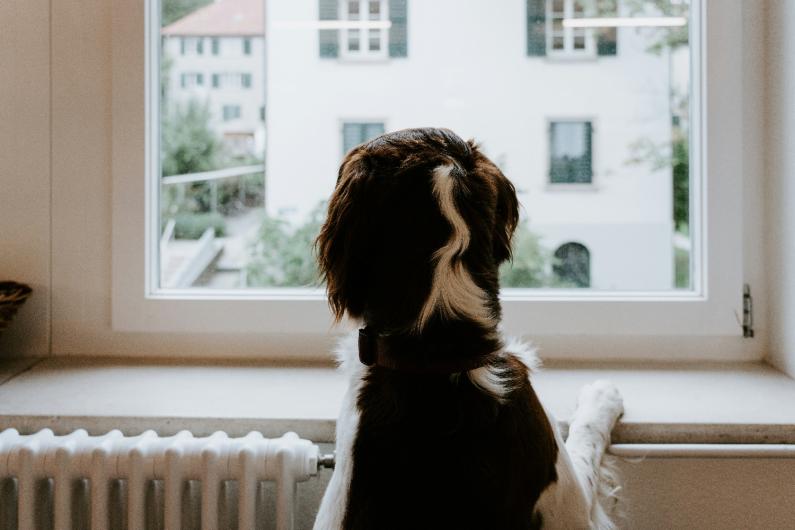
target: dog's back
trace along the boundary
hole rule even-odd
[[[542,490],[555,479],[556,446],[553,433],[527,377],[527,368],[512,356],[500,360],[513,387],[501,400],[463,376],[407,374],[381,368],[373,368],[364,379],[358,398],[360,421],[352,452],[353,468],[344,527],[354,529],[467,529],[525,529],[538,527],[538,519],[534,515],[534,505]]]

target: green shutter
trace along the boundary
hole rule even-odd
[[[530,56],[546,56],[546,4],[545,0],[527,0],[526,26],[527,34],[527,54]]]
[[[252,78],[251,74],[247,73],[243,73],[241,79],[243,88],[250,88],[252,84]]]
[[[593,179],[592,152],[592,122],[584,122],[585,132],[585,153],[583,159],[583,165],[580,182],[592,183]]]
[[[218,88],[220,84],[219,74],[212,74],[212,87],[214,88]]]
[[[338,57],[339,51],[339,30],[331,29],[319,29],[319,56],[322,58],[334,58]],[[319,0],[319,21],[330,20],[338,20],[339,14],[337,0]]]
[[[218,55],[220,50],[220,42],[219,38],[215,37],[216,38],[212,38],[211,45],[212,43],[212,54],[214,55]]]
[[[407,0],[389,0],[389,18],[391,25],[389,32],[389,57],[407,57],[408,46],[407,23]]]
[[[613,56],[617,55],[617,28],[602,28],[598,30],[597,37],[597,53],[601,56]],[[599,17],[614,17],[618,16],[617,0],[599,0],[597,5]]]

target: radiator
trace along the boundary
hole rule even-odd
[[[0,432],[0,498],[0,528],[15,528],[30,530],[44,526],[41,520],[49,520],[55,530],[89,527],[93,530],[117,527],[122,524],[129,530],[137,530],[152,527],[179,530],[187,526],[183,496],[193,488],[200,505],[200,513],[192,515],[203,530],[237,526],[238,530],[249,530],[263,526],[258,519],[257,500],[263,496],[258,487],[261,482],[274,482],[272,503],[276,506],[269,526],[281,530],[294,528],[296,484],[317,474],[319,461],[318,447],[292,433],[271,440],[253,432],[241,438],[231,438],[221,431],[206,437],[195,437],[187,430],[170,437],[161,437],[151,430],[130,438],[115,430],[100,436],[89,436],[85,429],[57,437],[49,428],[30,435],[20,435],[14,428]],[[230,511],[223,501],[228,488],[235,488],[237,500]],[[236,512],[233,522],[219,520],[219,511]],[[152,490],[159,488],[160,508],[152,508]],[[82,515],[75,496],[87,497]],[[42,487],[50,494],[41,494]]]

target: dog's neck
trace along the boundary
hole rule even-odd
[[[359,356],[362,363],[368,366],[378,366],[402,372],[421,374],[449,374],[468,371],[488,364],[503,347],[500,336],[496,330],[485,330],[476,324],[463,321],[450,321],[430,326],[421,333],[399,332],[385,332],[375,327],[367,326],[359,331]]]

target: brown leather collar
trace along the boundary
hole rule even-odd
[[[405,343],[388,335],[381,335],[365,327],[359,330],[358,343],[360,361],[367,366],[378,366],[398,371],[419,374],[449,374],[468,371],[484,366],[495,358],[495,352],[480,353],[464,357],[451,355],[452,351],[445,351],[444,347],[439,345],[426,347],[418,355],[416,351],[407,352]]]

